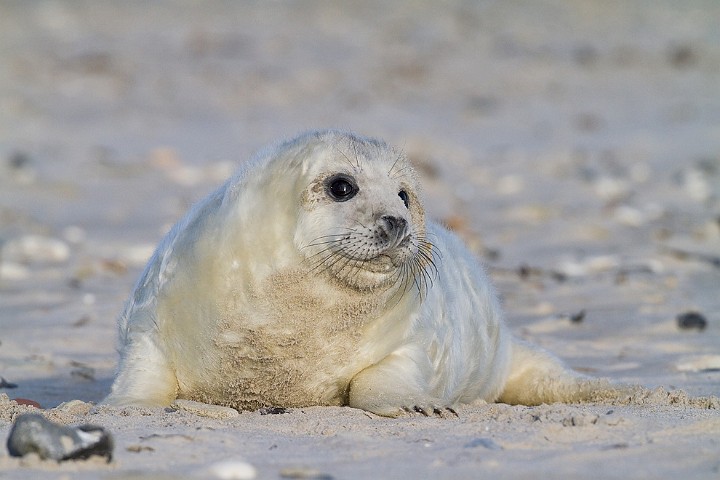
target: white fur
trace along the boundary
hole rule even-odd
[[[572,373],[551,355],[513,338],[506,328],[494,290],[480,265],[454,234],[425,219],[416,178],[405,156],[380,142],[337,131],[312,132],[264,151],[218,190],[196,205],[167,235],[148,264],[120,318],[120,371],[105,404],[167,405],[180,398],[245,408],[264,406],[348,405],[389,416],[420,410],[426,413],[478,400],[533,403],[582,400],[606,385]],[[351,199],[340,203],[329,197],[326,184],[339,173],[355,178],[360,191]],[[382,215],[407,221],[407,230],[388,239],[382,236]],[[330,256],[328,240],[344,255]],[[410,196],[407,208],[399,194],[401,190]]]

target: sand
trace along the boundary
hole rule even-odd
[[[4,443],[14,415],[35,409],[10,399],[36,401],[48,417],[64,424],[101,424],[116,437],[113,463],[97,459],[62,463],[12,458],[0,447],[0,478],[220,478],[229,472],[259,478],[712,478],[720,477],[720,87],[720,4],[712,1],[549,1],[535,2],[193,2],[117,2],[7,1],[0,3],[0,377],[0,439]],[[345,127],[402,146],[423,173],[428,213],[453,227],[483,260],[499,289],[512,331],[557,353],[579,371],[649,388],[624,404],[522,406],[478,405],[460,407],[458,418],[383,418],[348,408],[309,407],[271,416],[249,411],[231,418],[210,418],[185,410],[92,408],[109,390],[115,367],[115,319],[155,244],[191,203],[206,195],[263,145],[310,128]],[[695,311],[706,322],[679,328],[677,317]]]

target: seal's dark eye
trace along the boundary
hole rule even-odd
[[[337,175],[329,179],[326,188],[328,195],[337,202],[343,202],[349,200],[357,194],[359,190],[353,178],[349,176],[340,174],[342,175]]]
[[[406,191],[402,190],[401,190],[398,195],[402,200],[403,201],[406,208],[409,208],[409,197]]]

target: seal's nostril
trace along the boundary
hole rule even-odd
[[[388,232],[404,231],[406,227],[407,223],[405,219],[398,217],[386,215],[381,217],[382,222],[383,220],[383,225]]]
[[[391,216],[383,216],[382,219],[387,230],[391,231],[395,229],[396,222],[396,218]]]
[[[385,215],[380,218],[379,224],[380,236],[385,241],[396,242],[403,238],[407,229],[407,222],[404,218],[387,215]]]

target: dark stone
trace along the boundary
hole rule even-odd
[[[90,425],[84,425],[77,427],[64,426],[45,419],[41,414],[20,414],[16,419],[10,432],[7,442],[7,447],[11,456],[21,457],[31,453],[37,453],[41,459],[50,459],[58,461],[81,459],[86,459],[94,455],[105,457],[109,463],[112,458],[113,443],[112,435],[101,427]]]
[[[584,309],[574,314],[570,315],[570,322],[576,324],[581,323],[584,319],[586,315],[586,311]]]
[[[13,389],[18,387],[18,385],[17,384],[6,381],[6,379],[2,377],[0,377],[0,388]]]
[[[701,314],[697,312],[691,311],[677,316],[677,323],[679,328],[684,330],[688,330],[695,329],[701,331],[705,329],[707,325],[707,321],[705,317]]]
[[[283,414],[288,413],[288,409],[281,407],[263,407],[258,410],[258,412],[262,415],[270,415]]]

